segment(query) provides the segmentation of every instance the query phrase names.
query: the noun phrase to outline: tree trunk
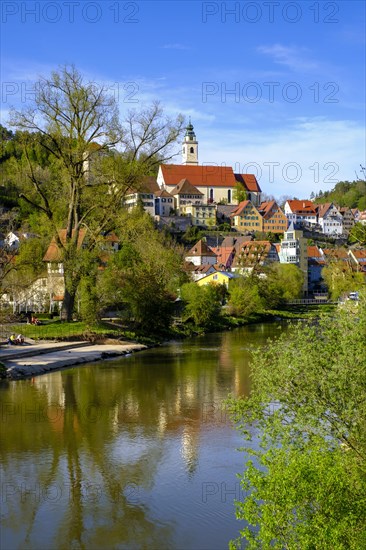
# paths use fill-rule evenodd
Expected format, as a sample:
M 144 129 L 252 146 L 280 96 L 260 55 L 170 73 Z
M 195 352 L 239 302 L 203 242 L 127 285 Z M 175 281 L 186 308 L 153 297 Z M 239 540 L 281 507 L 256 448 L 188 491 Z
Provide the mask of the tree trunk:
M 66 320 L 67 322 L 71 322 L 73 314 L 76 294 L 79 281 L 73 276 L 73 273 L 66 273 L 65 271 L 64 276 L 65 285 L 64 298 L 62 308 L 62 319 Z

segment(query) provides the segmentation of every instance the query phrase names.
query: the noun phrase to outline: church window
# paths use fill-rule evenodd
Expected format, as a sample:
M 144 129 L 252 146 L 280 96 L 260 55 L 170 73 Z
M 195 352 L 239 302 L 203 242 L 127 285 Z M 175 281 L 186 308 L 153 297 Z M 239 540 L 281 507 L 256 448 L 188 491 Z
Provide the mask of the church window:
M 190 153 L 193 154 L 194 154 L 194 148 L 192 147 L 190 147 Z

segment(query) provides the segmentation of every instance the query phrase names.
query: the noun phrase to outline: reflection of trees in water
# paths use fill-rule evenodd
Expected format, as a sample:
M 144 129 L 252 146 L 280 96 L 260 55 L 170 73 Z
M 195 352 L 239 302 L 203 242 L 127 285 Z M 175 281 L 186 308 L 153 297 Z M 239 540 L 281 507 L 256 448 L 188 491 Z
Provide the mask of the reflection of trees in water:
M 18 414 L 18 425 L 13 427 L 19 436 L 26 434 L 22 455 L 3 462 L 4 469 L 3 478 L 8 480 L 8 486 L 20 489 L 7 496 L 7 524 L 16 539 L 21 538 L 21 546 L 32 548 L 45 548 L 44 541 L 49 540 L 52 547 L 63 548 L 117 547 L 123 545 L 142 547 L 148 539 L 154 547 L 164 547 L 171 535 L 169 528 L 160 526 L 149 518 L 149 509 L 139 500 L 141 489 L 150 487 L 163 451 L 162 447 L 157 440 L 155 445 L 150 442 L 149 449 L 132 463 L 117 465 L 105 451 L 106 443 L 114 436 L 109 424 L 111 418 L 110 407 L 117 403 L 118 387 L 96 386 L 94 376 L 81 377 L 83 387 L 69 371 L 62 375 L 65 407 L 54 426 L 44 418 L 31 417 L 24 423 L 24 414 Z M 30 385 L 22 393 L 26 410 L 45 410 L 48 398 L 43 394 L 39 394 Z M 120 431 L 131 432 L 136 428 L 136 423 L 125 422 Z M 3 447 L 2 456 L 10 458 Z M 41 517 L 45 523 L 40 527 Z
M 15 541 L 15 547 L 40 548 L 60 548 L 147 547 L 166 548 L 173 535 L 173 529 L 153 520 L 155 511 L 146 502 L 153 488 L 157 474 L 166 455 L 165 442 L 173 437 L 179 441 L 182 461 L 191 480 L 195 475 L 199 459 L 200 433 L 211 424 L 221 423 L 216 406 L 232 391 L 246 387 L 246 374 L 243 368 L 243 336 L 235 331 L 222 335 L 215 335 L 174 346 L 169 350 L 161 348 L 97 366 L 68 370 L 41 377 L 34 382 L 24 381 L 0 386 L 0 396 L 8 407 L 2 427 L 3 444 L 0 451 L 4 479 L 12 488 L 24 483 L 31 491 L 38 486 L 39 498 L 32 493 L 21 496 L 19 489 L 7 498 L 5 511 L 10 541 Z M 132 454 L 134 441 L 138 452 Z

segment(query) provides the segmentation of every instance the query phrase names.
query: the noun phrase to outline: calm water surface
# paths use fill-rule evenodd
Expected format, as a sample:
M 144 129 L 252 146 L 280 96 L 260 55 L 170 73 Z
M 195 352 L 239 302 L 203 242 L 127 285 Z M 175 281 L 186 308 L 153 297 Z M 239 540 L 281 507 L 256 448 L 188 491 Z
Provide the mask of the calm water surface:
M 162 549 L 206 550 L 226 549 L 230 539 L 236 537 L 241 525 L 235 518 L 234 499 L 242 499 L 237 473 L 243 470 L 245 455 L 236 450 L 242 443 L 240 436 L 232 427 L 220 404 L 229 394 L 242 395 L 249 392 L 249 346 L 262 346 L 268 337 L 278 335 L 281 329 L 277 324 L 262 324 L 174 343 L 116 360 L 66 370 L 24 381 L 0 384 L 1 414 L 1 550 L 24 549 Z

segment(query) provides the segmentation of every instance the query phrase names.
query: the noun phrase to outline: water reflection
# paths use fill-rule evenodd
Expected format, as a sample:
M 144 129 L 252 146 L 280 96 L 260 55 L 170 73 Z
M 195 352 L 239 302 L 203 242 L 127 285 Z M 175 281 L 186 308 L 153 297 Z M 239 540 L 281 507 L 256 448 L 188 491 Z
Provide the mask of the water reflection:
M 232 501 L 240 490 L 235 474 L 242 470 L 243 456 L 234 450 L 241 443 L 238 435 L 231 428 L 221 403 L 230 394 L 248 394 L 250 381 L 248 365 L 250 345 L 262 345 L 277 328 L 273 325 L 262 325 L 175 343 L 118 360 L 63 371 L 24 381 L 0 385 L 2 443 L 1 450 L 2 514 L 1 547 L 5 549 L 94 548 L 132 549 L 137 548 L 227 548 L 227 541 L 238 533 Z

